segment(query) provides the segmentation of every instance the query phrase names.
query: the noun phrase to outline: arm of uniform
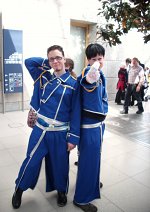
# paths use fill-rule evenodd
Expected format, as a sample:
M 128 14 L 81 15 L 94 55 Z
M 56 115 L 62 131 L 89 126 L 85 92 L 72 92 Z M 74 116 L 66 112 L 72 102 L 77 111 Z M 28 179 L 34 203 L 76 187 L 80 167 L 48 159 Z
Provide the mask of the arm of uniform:
M 105 105 L 106 114 L 108 111 L 108 99 L 107 88 L 106 79 L 102 71 L 100 71 L 100 77 L 103 87 L 102 94 L 103 100 L 106 104 Z
M 80 137 L 80 133 L 81 117 L 81 107 L 80 86 L 80 82 L 77 80 L 74 91 L 73 92 L 72 103 L 71 110 L 70 123 L 70 127 L 69 131 L 67 135 L 67 142 L 69 143 L 73 143 L 71 144 L 78 145 L 79 143 Z
M 37 79 L 41 74 L 44 70 L 49 70 L 50 68 L 48 61 L 48 59 L 45 59 L 41 57 L 30 57 L 32 58 L 25 59 L 25 65 L 34 81 L 38 80 Z
M 42 94 L 42 90 L 44 85 L 47 81 L 47 78 L 43 76 L 42 75 L 43 71 L 44 73 L 43 69 L 45 70 L 49 70 L 50 68 L 48 63 L 48 59 L 44 59 L 40 57 L 33 57 L 25 60 L 25 65 L 29 72 L 31 76 L 34 81 L 34 85 L 33 94 L 31 98 L 30 105 L 32 109 L 32 110 L 37 112 L 39 108 L 40 104 L 40 99 Z

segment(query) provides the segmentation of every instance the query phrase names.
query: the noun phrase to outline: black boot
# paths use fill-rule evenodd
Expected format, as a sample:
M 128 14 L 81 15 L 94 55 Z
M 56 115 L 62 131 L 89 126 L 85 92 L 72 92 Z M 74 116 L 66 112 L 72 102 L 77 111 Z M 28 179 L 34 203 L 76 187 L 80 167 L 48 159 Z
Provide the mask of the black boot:
M 58 190 L 57 199 L 57 205 L 60 207 L 62 207 L 66 205 L 67 201 L 67 197 L 65 192 L 59 192 Z
M 142 102 L 138 102 L 137 104 L 138 108 L 138 112 L 137 110 L 136 114 L 140 114 L 144 112 L 144 108 L 143 107 Z
M 90 203 L 84 204 L 79 204 L 74 201 L 73 200 L 73 204 L 78 207 L 82 210 L 86 212 L 97 212 L 98 210 L 96 206 Z
M 121 112 L 120 110 L 120 114 L 128 114 L 128 110 L 124 110 L 124 108 Z
M 101 181 L 100 183 L 100 188 L 104 187 L 103 186 L 103 183 Z
M 120 114 L 128 114 L 128 107 L 124 106 L 122 111 L 120 111 Z
M 139 110 L 135 113 L 137 114 L 141 114 L 145 111 L 143 110 Z
M 21 201 L 23 190 L 22 191 L 19 187 L 14 193 L 12 199 L 12 205 L 14 209 L 18 209 L 20 207 L 21 203 Z
M 74 165 L 78 166 L 78 161 L 77 161 L 73 163 L 75 164 Z

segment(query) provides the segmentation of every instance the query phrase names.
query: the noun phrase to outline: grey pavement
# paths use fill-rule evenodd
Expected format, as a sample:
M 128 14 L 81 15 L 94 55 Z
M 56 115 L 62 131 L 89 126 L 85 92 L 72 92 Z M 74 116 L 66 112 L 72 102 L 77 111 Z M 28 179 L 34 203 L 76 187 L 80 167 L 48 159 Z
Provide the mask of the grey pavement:
M 106 128 L 104 138 L 102 151 L 101 174 L 101 180 L 104 185 L 101 191 L 101 198 L 92 202 L 98 207 L 98 211 L 103 212 L 150 212 L 150 101 L 144 103 L 145 112 L 139 115 L 135 114 L 137 108 L 136 106 L 130 107 L 128 115 L 122 115 L 118 112 L 123 108 L 121 106 L 109 101 L 109 112 L 106 121 Z M 23 195 L 22 204 L 20 208 L 16 210 L 12 208 L 11 200 L 15 185 L 15 181 L 21 164 L 25 157 L 28 140 L 31 130 L 27 125 L 26 122 L 28 111 L 11 112 L 3 114 L 0 114 L 0 212 L 12 212 L 16 211 L 21 212 L 60 212 L 77 212 L 81 210 L 74 206 L 72 202 L 74 193 L 77 168 L 74 163 L 77 159 L 77 151 L 75 148 L 70 155 L 70 183 L 68 197 L 68 204 L 64 207 L 58 207 L 56 203 L 56 192 L 46 193 L 45 190 L 45 180 L 44 159 L 37 187 L 33 190 L 27 190 Z

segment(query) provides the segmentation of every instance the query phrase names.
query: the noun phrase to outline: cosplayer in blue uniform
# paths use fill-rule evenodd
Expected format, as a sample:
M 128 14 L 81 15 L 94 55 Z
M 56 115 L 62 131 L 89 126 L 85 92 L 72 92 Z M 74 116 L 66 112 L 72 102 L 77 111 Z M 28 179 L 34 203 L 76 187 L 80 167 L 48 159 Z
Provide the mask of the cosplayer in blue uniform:
M 22 193 L 29 188 L 33 189 L 36 185 L 40 171 L 42 160 L 46 155 L 48 157 L 47 170 L 47 182 L 46 191 L 50 191 L 57 190 L 58 194 L 57 203 L 60 207 L 66 205 L 67 201 L 68 183 L 69 161 L 69 151 L 78 145 L 80 132 L 80 108 L 79 101 L 77 101 L 79 93 L 77 91 L 77 82 L 65 69 L 65 62 L 64 53 L 62 47 L 55 45 L 48 48 L 47 53 L 49 63 L 55 72 L 51 74 L 51 70 L 47 70 L 43 71 L 44 66 L 43 62 L 43 58 L 32 58 L 26 59 L 25 64 L 31 75 L 34 81 L 34 90 L 31 102 L 31 105 L 37 113 L 37 119 L 36 124 L 33 129 L 30 136 L 26 157 L 20 169 L 16 183 L 15 192 L 12 199 L 12 204 L 14 208 L 20 208 Z
M 89 202 L 95 199 L 100 198 L 100 171 L 101 153 L 101 149 L 103 137 L 104 129 L 104 120 L 108 111 L 108 105 L 106 87 L 105 78 L 101 68 L 103 65 L 105 50 L 101 45 L 94 43 L 96 44 L 90 44 L 86 49 L 86 54 L 89 65 L 83 70 L 82 74 L 79 78 L 81 87 L 81 93 L 82 109 L 81 113 L 82 115 L 81 124 L 80 141 L 78 149 L 79 149 L 79 153 L 78 168 L 76 186 L 74 198 L 74 204 L 78 207 L 85 211 L 96 212 L 98 208 Z

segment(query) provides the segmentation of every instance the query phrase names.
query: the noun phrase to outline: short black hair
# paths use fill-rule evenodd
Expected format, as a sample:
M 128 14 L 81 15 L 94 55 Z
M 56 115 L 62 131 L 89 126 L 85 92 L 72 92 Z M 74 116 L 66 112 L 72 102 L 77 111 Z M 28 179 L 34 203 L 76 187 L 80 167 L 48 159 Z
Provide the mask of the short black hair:
M 98 55 L 106 56 L 105 55 L 105 50 L 103 46 L 97 43 L 93 43 L 95 44 L 89 44 L 86 49 L 85 52 L 87 59 L 90 59 L 97 56 Z
M 129 58 L 128 57 L 125 61 L 127 62 L 125 63 L 131 63 L 131 59 Z
M 139 65 L 142 66 L 143 69 L 145 69 L 145 64 L 144 64 L 139 61 Z
M 49 52 L 54 50 L 58 50 L 62 53 L 63 57 L 65 55 L 64 52 L 63 48 L 61 46 L 57 45 L 54 45 L 50 47 L 47 49 L 47 56 Z

